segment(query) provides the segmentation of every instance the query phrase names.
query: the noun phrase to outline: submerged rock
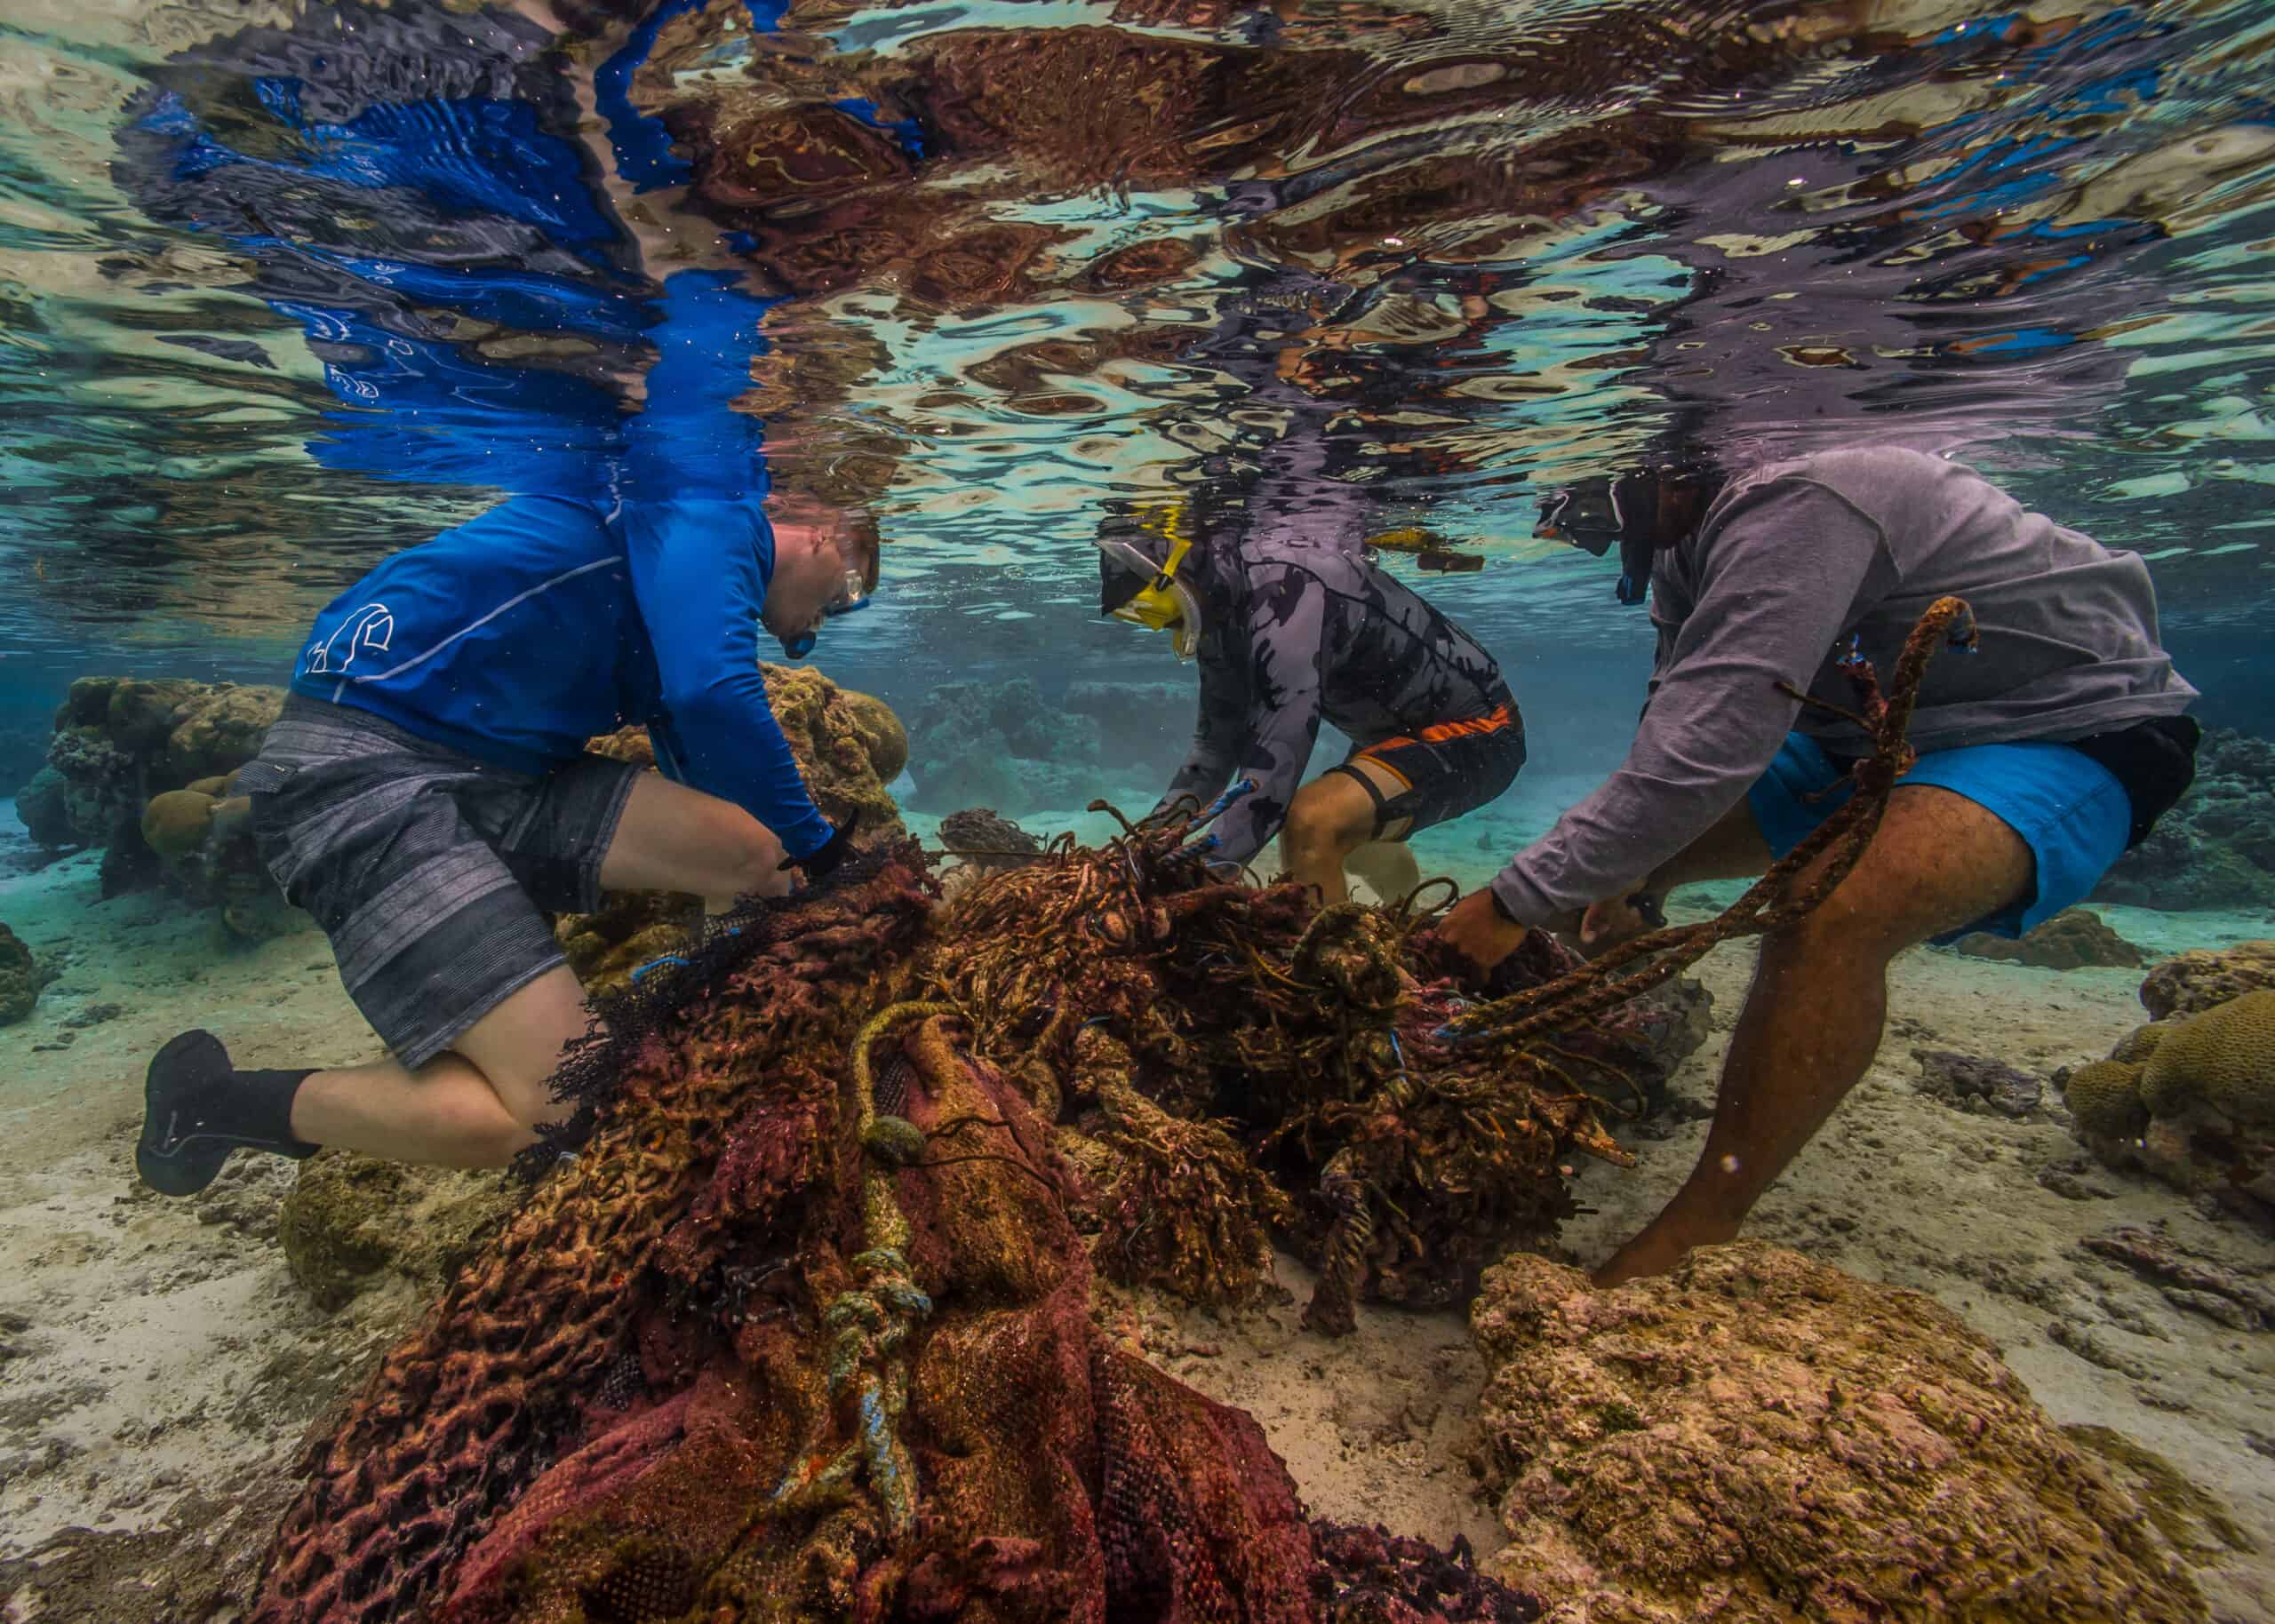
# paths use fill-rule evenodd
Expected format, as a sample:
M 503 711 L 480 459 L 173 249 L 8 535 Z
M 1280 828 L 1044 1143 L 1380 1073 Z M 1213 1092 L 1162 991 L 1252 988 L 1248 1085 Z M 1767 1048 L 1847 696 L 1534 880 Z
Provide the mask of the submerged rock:
M 2275 987 L 2275 940 L 2253 940 L 2219 950 L 2193 950 L 2160 964 L 2144 979 L 2139 995 L 2143 1005 L 2155 1020 L 2199 1013 L 2251 991 Z
M 1026 857 L 1042 853 L 1044 842 L 990 808 L 981 807 L 954 812 L 942 819 L 939 829 L 940 842 L 952 858 L 982 871 L 1019 866 Z
M 504 1174 L 408 1166 L 347 1151 L 325 1150 L 307 1160 L 280 1211 L 279 1236 L 292 1278 L 322 1309 L 335 1311 L 390 1275 L 403 1278 L 424 1294 L 438 1288 L 450 1272 L 519 1200 L 522 1190 Z
M 2082 1240 L 2083 1250 L 2127 1267 L 2166 1288 L 2166 1295 L 2177 1305 L 2240 1330 L 2275 1329 L 2275 1292 L 2217 1262 L 2184 1253 L 2171 1238 L 2133 1226 L 2121 1226 Z
M 2095 967 L 2137 967 L 2146 961 L 2140 949 L 2126 940 L 2097 915 L 2083 908 L 2071 908 L 2040 923 L 2017 940 L 1979 931 L 1959 941 L 1956 951 L 1972 957 L 2058 970 Z
M 35 844 L 50 849 L 76 844 L 68 801 L 68 783 L 54 767 L 44 765 L 28 784 L 19 790 L 16 798 L 17 815 Z
M 2041 1079 L 1995 1060 L 1945 1050 L 1914 1048 L 1910 1052 L 1922 1071 L 1921 1090 L 1964 1110 L 1992 1112 L 2015 1119 L 2028 1118 L 2041 1103 L 2044 1085 Z
M 2151 1023 L 2127 1036 L 2107 1059 L 2057 1074 L 2078 1138 L 2104 1163 L 2119 1169 L 2142 1171 L 2187 1194 L 2205 1196 L 2263 1222 L 2275 1223 L 2275 988 L 2247 991 L 2179 1018 Z M 2199 960 L 2193 976 L 2159 982 L 2173 966 L 2163 966 L 2144 983 L 2141 997 L 2152 1010 L 2193 1005 L 2211 989 L 2239 983 L 2238 966 L 2255 969 L 2267 962 L 2254 956 L 2221 966 L 2222 955 L 2188 955 Z
M 32 1015 L 44 978 L 29 948 L 5 924 L 0 924 L 0 1027 L 19 1023 Z
M 2106 1624 L 2207 1619 L 2206 1601 L 2137 1502 L 2047 1417 L 1991 1344 L 1925 1295 L 1871 1284 L 1778 1247 L 1745 1243 L 1696 1250 L 1669 1275 L 1600 1292 L 1578 1271 L 1521 1254 L 1487 1272 L 1472 1333 L 1493 1373 L 1481 1403 L 1489 1468 L 1512 1540 L 1491 1566 L 1544 1596 L 1559 1624 L 1776 1624 L 1873 1619 L 2008 1624 Z
M 257 937 L 291 927 L 299 917 L 286 906 L 252 849 L 242 800 L 228 798 L 228 776 L 255 755 L 284 702 L 283 689 L 93 676 L 75 681 L 57 714 L 48 761 L 30 808 L 19 805 L 36 840 L 49 846 L 80 844 L 104 848 L 100 889 L 107 897 L 167 882 L 199 905 L 216 907 L 232 935 Z

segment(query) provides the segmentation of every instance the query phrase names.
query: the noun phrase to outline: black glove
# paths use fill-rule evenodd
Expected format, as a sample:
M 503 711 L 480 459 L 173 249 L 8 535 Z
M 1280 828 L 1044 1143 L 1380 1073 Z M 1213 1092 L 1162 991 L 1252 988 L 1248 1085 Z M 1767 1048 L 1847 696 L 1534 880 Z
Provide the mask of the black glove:
M 857 808 L 850 811 L 843 821 L 834 826 L 832 835 L 824 844 L 803 858 L 787 858 L 778 866 L 782 871 L 795 867 L 802 870 L 810 881 L 818 881 L 838 868 L 850 850 L 851 840 L 858 824 L 859 815 Z

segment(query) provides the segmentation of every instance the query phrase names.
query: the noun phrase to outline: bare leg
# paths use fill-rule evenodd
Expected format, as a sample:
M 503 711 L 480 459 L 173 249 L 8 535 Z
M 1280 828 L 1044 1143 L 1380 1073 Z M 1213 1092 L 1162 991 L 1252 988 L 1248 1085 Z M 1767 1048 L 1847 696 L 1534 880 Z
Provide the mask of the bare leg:
M 1347 900 L 1344 864 L 1352 852 L 1372 839 L 1377 813 L 1374 800 L 1364 787 L 1344 773 L 1329 773 L 1302 786 L 1293 800 L 1281 835 L 1281 857 L 1286 877 L 1315 890 L 1323 906 Z
M 395 1160 L 442 1166 L 501 1166 L 534 1140 L 533 1126 L 561 1113 L 549 1101 L 547 1086 L 566 1045 L 587 1031 L 590 1018 L 579 982 L 566 966 L 556 966 L 510 995 L 458 1038 L 455 1048 L 411 1072 L 392 1060 L 354 1069 L 315 1072 L 292 1099 L 291 1132 L 305 1142 L 354 1150 Z
M 535 1140 L 534 1127 L 560 1114 L 547 1089 L 565 1046 L 587 1031 L 591 1018 L 573 972 L 558 965 L 515 991 L 460 1036 L 451 1050 L 411 1072 L 392 1061 L 352 1069 L 315 1072 L 292 1099 L 291 1132 L 304 1142 L 355 1150 L 395 1160 L 457 1166 L 500 1166 Z M 601 880 L 609 888 L 693 892 L 715 913 L 746 895 L 778 895 L 789 888 L 778 840 L 740 808 L 649 774 L 636 782 L 602 867 Z
M 1421 882 L 1419 866 L 1409 847 L 1402 840 L 1371 840 L 1358 847 L 1345 857 L 1345 867 L 1349 875 L 1364 882 L 1381 904 L 1394 903 L 1411 894 Z
M 1595 1278 L 1604 1286 L 1664 1271 L 1693 1246 L 1732 1240 L 1755 1202 L 1827 1119 L 1869 1066 L 1879 1047 L 1886 1013 L 1886 968 L 1899 951 L 2015 903 L 2033 882 L 2033 860 L 2026 843 L 2000 818 L 1968 800 L 1936 787 L 1898 787 L 1877 836 L 1847 879 L 1814 913 L 1763 941 L 1757 973 L 1726 1059 L 1714 1118 L 1696 1168 L 1663 1212 L 1602 1267 Z

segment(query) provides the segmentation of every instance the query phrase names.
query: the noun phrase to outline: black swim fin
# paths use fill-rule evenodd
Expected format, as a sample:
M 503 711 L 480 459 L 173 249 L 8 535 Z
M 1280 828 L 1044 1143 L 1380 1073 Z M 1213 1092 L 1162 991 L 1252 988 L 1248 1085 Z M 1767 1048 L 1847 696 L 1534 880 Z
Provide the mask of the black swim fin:
M 317 1148 L 290 1135 L 291 1098 L 308 1071 L 237 1073 L 220 1041 L 208 1031 L 192 1030 L 171 1039 L 152 1061 L 146 1079 L 146 1117 L 135 1155 L 138 1170 L 145 1182 L 163 1194 L 180 1197 L 196 1193 L 212 1182 L 233 1150 L 248 1147 L 303 1159 Z

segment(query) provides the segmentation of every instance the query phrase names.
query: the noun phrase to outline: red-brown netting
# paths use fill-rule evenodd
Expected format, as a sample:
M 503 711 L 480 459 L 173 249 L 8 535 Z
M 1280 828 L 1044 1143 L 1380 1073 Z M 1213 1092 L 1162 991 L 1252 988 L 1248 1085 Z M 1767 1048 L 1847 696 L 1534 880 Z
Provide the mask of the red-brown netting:
M 1110 1345 L 1093 1324 L 1082 1187 L 1052 1145 L 1054 1116 L 1076 1108 L 1104 1031 L 1029 1012 L 1066 1038 L 1064 1084 L 1037 1097 L 974 1052 L 978 991 L 1001 955 L 973 949 L 994 922 L 985 896 L 943 909 L 906 848 L 867 857 L 842 885 L 743 917 L 741 928 L 609 1010 L 611 1033 L 566 1069 L 581 1144 L 561 1157 L 483 1258 L 460 1274 L 422 1330 L 388 1358 L 339 1430 L 308 1454 L 309 1485 L 279 1532 L 257 1618 L 269 1622 L 414 1618 L 546 1624 L 652 1624 L 678 1620 L 1517 1620 L 1530 1605 L 1441 1553 L 1342 1531 L 1322 1545 L 1257 1424 Z M 1100 982 L 1135 995 L 1158 973 L 1167 943 L 1085 934 L 1047 996 L 1101 949 L 1121 967 Z M 1053 1051 L 1030 1031 L 1016 1050 L 1030 1064 Z
M 603 1009 L 607 1031 L 563 1067 L 555 1161 L 526 1204 L 306 1459 L 307 1487 L 279 1530 L 255 1618 L 264 1624 L 357 1624 L 427 1615 L 475 1624 L 735 1624 L 738 1620 L 1521 1620 L 1537 1610 L 1450 1554 L 1370 1531 L 1313 1526 L 1256 1423 L 1108 1345 L 1090 1320 L 1091 1260 L 1209 1301 L 1253 1290 L 1275 1238 L 1321 1260 L 1312 1323 L 1345 1330 L 1361 1295 L 1435 1302 L 1461 1295 L 1495 1251 L 1546 1233 L 1567 1207 L 1561 1159 L 1577 1147 L 1615 1157 L 1598 1099 L 1650 1058 L 1629 1000 L 1718 941 L 1776 927 L 1815 905 L 1854 864 L 1910 758 L 1902 729 L 1935 641 L 1968 629 L 1964 605 L 1944 599 L 1921 620 L 1884 702 L 1868 669 L 1856 675 L 1874 752 L 1855 769 L 1857 794 L 1719 919 L 1648 935 L 1581 967 L 1537 941 L 1475 1004 L 1415 909 L 1309 908 L 1290 887 L 1253 890 L 1209 876 L 1188 843 L 1207 811 L 1151 820 L 1097 851 L 1070 841 L 943 904 L 911 846 L 866 853 L 821 891 L 746 911 L 727 933 Z

